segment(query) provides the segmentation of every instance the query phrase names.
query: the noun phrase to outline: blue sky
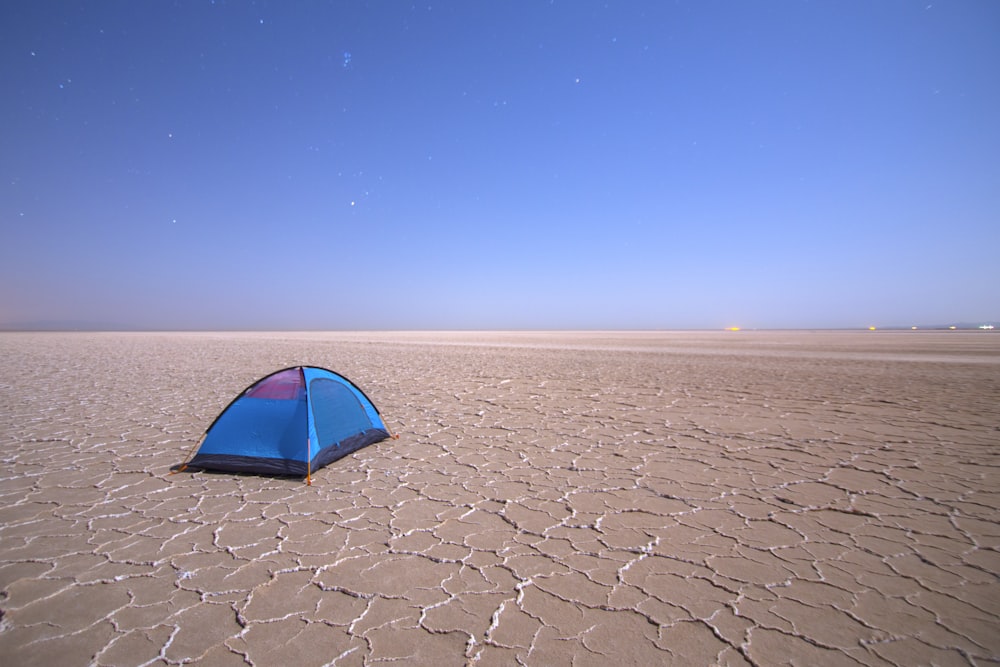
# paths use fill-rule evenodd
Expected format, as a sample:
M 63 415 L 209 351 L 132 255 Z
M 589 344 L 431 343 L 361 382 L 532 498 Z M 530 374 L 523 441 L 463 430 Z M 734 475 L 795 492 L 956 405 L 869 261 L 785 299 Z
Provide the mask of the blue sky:
M 181 2 L 4 2 L 0 8 L 0 323 L 180 329 L 722 328 L 807 328 L 975 321 L 1000 317 L 997 249 L 1000 245 L 1000 2 L 870 1 L 438 2 Z

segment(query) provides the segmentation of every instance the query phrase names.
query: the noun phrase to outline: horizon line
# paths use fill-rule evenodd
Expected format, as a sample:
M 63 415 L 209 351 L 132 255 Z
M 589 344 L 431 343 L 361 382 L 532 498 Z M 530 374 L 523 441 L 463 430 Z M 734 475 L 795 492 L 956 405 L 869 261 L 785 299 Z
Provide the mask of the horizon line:
M 458 333 L 550 333 L 572 332 L 587 333 L 616 332 L 654 333 L 661 332 L 723 332 L 730 333 L 753 332 L 863 331 L 867 332 L 890 331 L 918 332 L 923 331 L 995 331 L 995 327 L 1000 327 L 1000 320 L 989 320 L 978 323 L 961 322 L 956 324 L 909 325 L 804 326 L 800 327 L 675 327 L 603 328 L 573 327 L 562 328 L 544 327 L 523 327 L 504 329 L 488 327 L 422 328 L 389 327 L 379 328 L 331 328 L 317 327 L 295 328 L 260 328 L 256 327 L 216 328 L 170 328 L 127 326 L 72 326 L 46 325 L 41 323 L 0 325 L 0 333 L 371 333 L 435 333 L 439 332 Z

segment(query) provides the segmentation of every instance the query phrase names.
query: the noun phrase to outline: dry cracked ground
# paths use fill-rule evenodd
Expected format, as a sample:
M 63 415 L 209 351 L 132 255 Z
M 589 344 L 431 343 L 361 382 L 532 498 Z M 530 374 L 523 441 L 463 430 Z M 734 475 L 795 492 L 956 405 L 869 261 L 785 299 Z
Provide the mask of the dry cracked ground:
M 0 334 L 0 655 L 6 665 L 289 665 L 463 664 L 982 665 L 1000 662 L 1000 475 L 1000 334 L 739 333 L 728 334 Z M 401 438 L 373 445 L 318 472 L 311 487 L 296 479 L 202 473 L 169 475 L 221 408 L 256 377 L 296 363 L 339 370 L 365 388 Z

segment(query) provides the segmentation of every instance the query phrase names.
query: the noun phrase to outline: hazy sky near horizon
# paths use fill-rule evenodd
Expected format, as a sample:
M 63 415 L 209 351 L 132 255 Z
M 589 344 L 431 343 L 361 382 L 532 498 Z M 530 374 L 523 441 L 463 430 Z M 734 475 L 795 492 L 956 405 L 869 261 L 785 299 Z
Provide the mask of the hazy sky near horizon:
M 0 323 L 177 328 L 345 329 L 842 327 L 970 321 L 1000 317 L 1000 75 L 1000 2 L 983 1 L 640 1 L 212 2 L 34 2 L 0 3 Z

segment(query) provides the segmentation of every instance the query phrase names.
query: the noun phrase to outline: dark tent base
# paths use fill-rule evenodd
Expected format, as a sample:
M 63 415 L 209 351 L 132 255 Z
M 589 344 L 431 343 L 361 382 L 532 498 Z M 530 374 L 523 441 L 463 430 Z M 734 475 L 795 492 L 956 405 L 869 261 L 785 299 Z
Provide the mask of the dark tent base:
M 307 467 L 306 462 L 287 459 L 268 458 L 221 454 L 197 454 L 185 465 L 175 466 L 172 470 L 203 470 L 265 474 L 279 476 L 294 476 L 305 477 L 310 473 L 365 446 L 379 442 L 390 437 L 389 433 L 382 429 L 372 428 L 320 450 Z

